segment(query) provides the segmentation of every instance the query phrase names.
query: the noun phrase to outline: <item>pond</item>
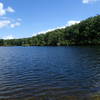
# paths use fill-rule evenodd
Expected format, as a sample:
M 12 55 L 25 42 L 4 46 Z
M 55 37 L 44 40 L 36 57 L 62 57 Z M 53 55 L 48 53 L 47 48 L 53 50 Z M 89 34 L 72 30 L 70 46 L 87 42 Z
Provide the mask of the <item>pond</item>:
M 0 47 L 0 100 L 90 100 L 100 100 L 100 51 L 100 47 L 82 47 L 78 46 L 66 47 L 38 47 L 32 46 L 34 47 Z

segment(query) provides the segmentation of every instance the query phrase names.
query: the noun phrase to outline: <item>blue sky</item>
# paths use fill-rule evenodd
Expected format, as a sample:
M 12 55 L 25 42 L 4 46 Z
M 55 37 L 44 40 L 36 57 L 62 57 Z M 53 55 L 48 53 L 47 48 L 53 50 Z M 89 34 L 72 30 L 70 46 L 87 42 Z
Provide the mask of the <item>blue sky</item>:
M 32 37 L 30 36 L 40 33 L 38 32 L 43 32 L 57 28 L 57 27 L 61 27 L 73 24 L 75 23 L 79 23 L 79 21 L 83 20 L 89 17 L 94 16 L 98 14 L 100 14 L 100 0 L 0 0 L 0 38 L 15 38 Z

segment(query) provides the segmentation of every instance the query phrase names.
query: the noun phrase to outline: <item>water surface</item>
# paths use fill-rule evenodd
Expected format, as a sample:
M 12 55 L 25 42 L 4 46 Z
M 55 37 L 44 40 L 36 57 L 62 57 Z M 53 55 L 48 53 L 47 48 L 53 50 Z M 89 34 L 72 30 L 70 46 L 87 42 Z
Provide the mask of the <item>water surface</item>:
M 0 100 L 90 100 L 100 100 L 100 51 L 100 47 L 0 47 Z

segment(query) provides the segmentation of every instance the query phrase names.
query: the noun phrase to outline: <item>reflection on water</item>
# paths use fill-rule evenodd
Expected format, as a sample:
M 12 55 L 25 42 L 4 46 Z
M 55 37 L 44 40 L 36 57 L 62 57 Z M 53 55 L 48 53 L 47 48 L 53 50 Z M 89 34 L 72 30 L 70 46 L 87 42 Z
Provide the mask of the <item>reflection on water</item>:
M 0 100 L 100 100 L 100 47 L 0 47 Z

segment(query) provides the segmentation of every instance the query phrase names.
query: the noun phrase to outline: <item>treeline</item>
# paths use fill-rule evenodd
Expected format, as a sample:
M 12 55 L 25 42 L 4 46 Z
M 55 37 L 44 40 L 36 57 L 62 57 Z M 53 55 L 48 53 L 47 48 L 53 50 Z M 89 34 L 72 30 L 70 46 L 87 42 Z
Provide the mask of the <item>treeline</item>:
M 83 21 L 82 21 L 78 24 L 73 25 L 65 28 L 59 29 L 53 30 L 55 31 L 48 32 L 45 34 L 40 34 L 36 36 L 31 37 L 31 38 L 15 39 L 9 40 L 5 40 L 1 39 L 0 42 L 0 46 L 58 46 L 75 45 L 99 45 L 100 43 L 100 15 L 97 15 L 97 16 L 89 18 Z

